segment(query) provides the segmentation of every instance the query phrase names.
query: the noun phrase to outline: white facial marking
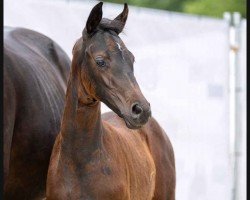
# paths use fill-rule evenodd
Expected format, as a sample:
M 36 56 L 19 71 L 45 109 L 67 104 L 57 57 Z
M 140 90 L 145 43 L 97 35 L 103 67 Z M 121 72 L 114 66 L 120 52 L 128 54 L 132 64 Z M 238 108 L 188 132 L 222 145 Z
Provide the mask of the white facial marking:
M 121 48 L 121 45 L 120 44 L 116 42 L 117 45 L 119 49 L 122 53 L 122 57 L 124 61 L 123 52 Z
M 119 43 L 115 43 L 117 44 L 120 51 L 122 51 L 121 46 Z

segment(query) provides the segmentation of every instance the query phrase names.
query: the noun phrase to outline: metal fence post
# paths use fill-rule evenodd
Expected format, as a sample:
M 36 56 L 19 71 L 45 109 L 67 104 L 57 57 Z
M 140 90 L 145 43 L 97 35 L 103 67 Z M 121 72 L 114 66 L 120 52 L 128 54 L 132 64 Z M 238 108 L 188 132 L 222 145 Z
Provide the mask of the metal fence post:
M 242 76 L 239 63 L 240 35 L 241 37 L 240 30 L 240 26 L 241 18 L 240 13 L 234 12 L 232 16 L 229 12 L 224 13 L 224 19 L 230 24 L 229 33 L 230 50 L 229 57 L 230 61 L 229 62 L 229 114 L 230 112 L 229 121 L 230 139 L 229 143 L 230 147 L 230 158 L 232 177 L 232 200 L 239 200 L 239 186 L 238 182 L 239 174 L 239 160 L 241 155 L 242 133 L 242 112 L 241 99 L 242 85 L 241 76 Z
M 239 200 L 239 187 L 240 169 L 239 164 L 242 154 L 241 150 L 242 142 L 242 111 L 242 101 L 241 103 L 242 95 L 242 82 L 241 80 L 243 75 L 241 72 L 241 67 L 239 59 L 239 53 L 241 46 L 241 32 L 240 34 L 241 29 L 240 24 L 241 26 L 241 18 L 240 13 L 234 11 L 233 16 L 233 23 L 235 34 L 234 38 L 235 42 L 235 47 L 234 51 L 235 57 L 234 63 L 235 71 L 235 120 L 235 145 L 234 150 L 235 148 L 234 157 L 235 162 L 234 167 L 234 196 L 234 200 Z

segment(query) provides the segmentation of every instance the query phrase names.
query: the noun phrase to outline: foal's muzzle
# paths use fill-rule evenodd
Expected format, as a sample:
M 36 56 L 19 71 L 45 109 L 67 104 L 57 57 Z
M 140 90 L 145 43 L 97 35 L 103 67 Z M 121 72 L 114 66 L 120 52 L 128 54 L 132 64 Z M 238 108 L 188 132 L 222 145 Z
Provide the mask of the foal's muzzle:
M 151 115 L 150 103 L 144 103 L 144 104 L 137 102 L 136 102 L 132 104 L 131 109 L 130 116 L 124 117 L 125 122 L 128 128 L 133 129 L 137 129 L 139 128 L 146 123 Z

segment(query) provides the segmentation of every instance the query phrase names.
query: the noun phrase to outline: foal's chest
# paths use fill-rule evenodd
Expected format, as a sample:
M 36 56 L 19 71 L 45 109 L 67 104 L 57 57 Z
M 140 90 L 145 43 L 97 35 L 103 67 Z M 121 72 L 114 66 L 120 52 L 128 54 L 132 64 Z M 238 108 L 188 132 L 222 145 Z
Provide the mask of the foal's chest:
M 131 135 L 124 138 L 123 134 L 114 136 L 112 137 L 104 138 L 104 146 L 101 152 L 96 152 L 96 160 L 89 164 L 86 169 L 87 173 L 92 175 L 89 184 L 92 188 L 93 193 L 100 195 L 101 199 L 113 199 L 117 200 L 121 199 L 132 200 L 151 200 L 153 196 L 155 187 L 155 173 L 156 175 L 155 165 L 146 143 L 139 135 L 135 136 Z

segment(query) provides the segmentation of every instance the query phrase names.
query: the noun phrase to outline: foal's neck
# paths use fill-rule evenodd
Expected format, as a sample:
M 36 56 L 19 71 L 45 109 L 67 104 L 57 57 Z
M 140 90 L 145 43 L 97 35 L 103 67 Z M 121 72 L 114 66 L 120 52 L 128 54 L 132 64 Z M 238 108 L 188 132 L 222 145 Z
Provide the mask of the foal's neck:
M 100 101 L 93 102 L 86 101 L 88 95 L 81 90 L 83 89 L 80 85 L 80 81 L 77 72 L 76 68 L 72 62 L 70 77 L 68 82 L 64 112 L 63 114 L 61 128 L 62 146 L 63 146 L 62 150 L 65 150 L 74 156 L 80 159 L 88 155 L 95 150 L 99 148 L 101 144 L 102 128 L 100 108 Z

